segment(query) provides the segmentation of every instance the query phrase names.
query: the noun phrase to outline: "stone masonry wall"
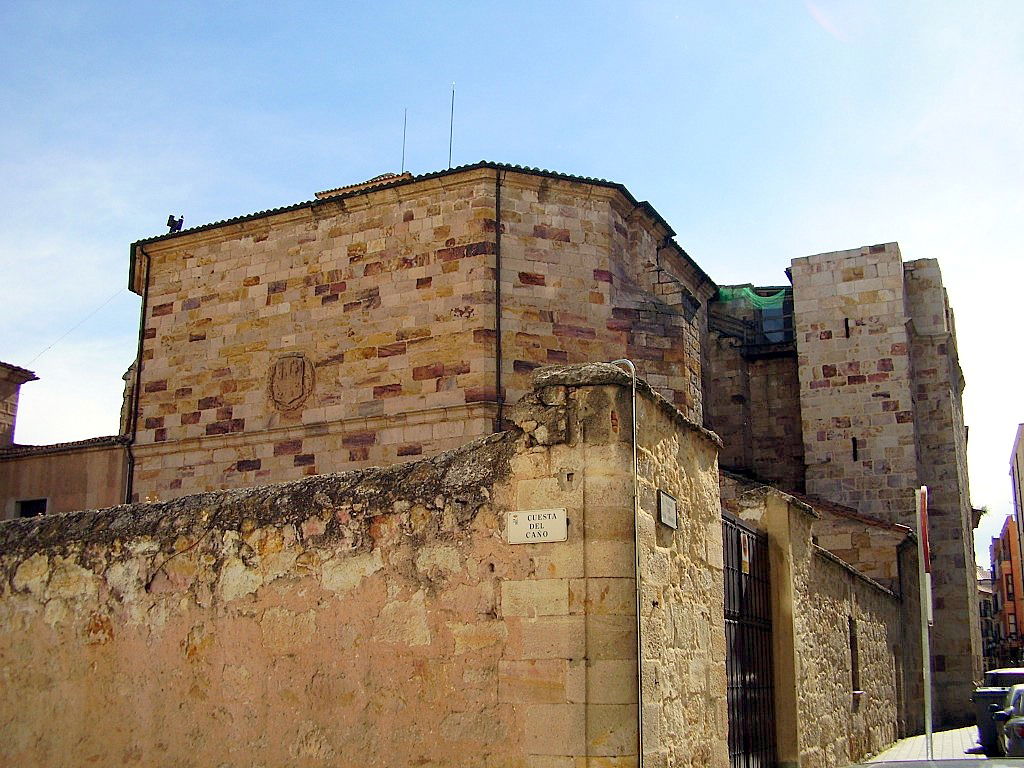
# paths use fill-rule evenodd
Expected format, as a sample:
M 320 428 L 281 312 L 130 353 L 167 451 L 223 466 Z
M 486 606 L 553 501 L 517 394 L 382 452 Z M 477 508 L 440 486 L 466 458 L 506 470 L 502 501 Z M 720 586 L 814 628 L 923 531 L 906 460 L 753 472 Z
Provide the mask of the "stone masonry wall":
M 801 768 L 836 768 L 856 762 L 921 727 L 917 713 L 921 690 L 919 624 L 916 582 L 908 580 L 907 572 L 916 577 L 916 561 L 904 542 L 892 540 L 887 559 L 895 563 L 894 592 L 815 543 L 815 531 L 835 517 L 774 488 L 729 474 L 722 474 L 722 508 L 767 532 L 772 559 L 772 592 L 777 736 L 782 764 L 800 763 Z M 857 635 L 858 696 L 853 693 L 854 666 L 850 641 L 850 617 Z M 769 505 L 782 505 L 773 515 Z
M 933 569 L 933 597 L 936 616 L 957 616 L 957 621 L 936 620 L 931 636 L 936 686 L 936 707 L 941 723 L 964 719 L 962 701 L 982 675 L 982 648 L 973 540 L 974 516 L 969 493 L 966 441 L 962 403 L 964 378 L 959 366 L 953 321 L 937 260 L 923 259 L 905 264 L 905 285 L 910 324 L 911 355 L 914 386 L 914 418 L 917 429 L 918 470 L 920 483 L 929 487 L 929 539 L 934 561 L 942 566 Z
M 800 385 L 794 356 L 746 359 L 735 340 L 713 331 L 708 338 L 708 371 L 705 375 L 708 382 L 705 408 L 707 425 L 723 438 L 723 451 L 719 461 L 723 466 L 752 473 L 786 489 L 802 491 L 804 487 L 803 435 L 800 414 Z
M 909 530 L 893 530 L 894 526 L 873 524 L 854 518 L 839 515 L 821 507 L 815 507 L 822 517 L 813 524 L 812 530 L 815 541 L 819 546 L 856 568 L 859 572 L 890 589 L 899 591 L 899 566 L 898 547 L 907 537 Z
M 802 679 L 800 705 L 805 724 L 802 768 L 831 768 L 857 762 L 896 741 L 899 700 L 896 660 L 901 644 L 899 604 L 892 594 L 867 581 L 820 548 L 814 548 L 806 560 L 807 600 L 801 601 L 797 617 L 797 631 L 800 638 Z M 857 665 L 851 660 L 853 642 L 856 646 Z M 857 640 L 851 641 L 851 631 Z
M 637 661 L 629 378 L 607 366 L 546 371 L 512 415 L 522 428 L 477 440 L 433 459 L 174 500 L 0 524 L 0 669 L 6 695 L 0 701 L 0 763 L 52 766 L 70 754 L 97 764 L 334 765 L 621 766 L 636 765 Z M 714 440 L 641 387 L 643 637 L 647 763 L 725 767 L 724 636 L 721 624 L 721 534 L 718 525 Z M 571 523 L 565 543 L 511 546 L 502 536 L 506 510 L 564 507 Z M 680 499 L 680 530 L 655 527 L 649 495 L 658 486 Z
M 13 442 L 19 395 L 20 391 L 20 383 L 13 383 L 0 378 L 0 446 L 7 446 Z
M 13 443 L 21 385 L 37 378 L 31 371 L 15 366 L 0 362 L 0 450 Z
M 908 339 L 903 298 L 903 265 L 896 243 L 796 259 L 792 263 L 795 322 L 801 387 L 800 398 L 803 431 L 807 492 L 894 522 L 911 525 L 914 507 L 913 494 L 917 476 Z
M 914 489 L 928 485 L 932 510 L 930 534 L 936 575 L 935 610 L 937 631 L 932 649 L 937 697 L 936 712 L 939 724 L 963 722 L 968 716 L 963 706 L 980 674 L 981 649 L 972 542 L 974 522 L 967 483 L 966 444 L 961 401 L 963 379 L 956 356 L 955 330 L 937 264 L 933 259 L 902 263 L 897 245 L 888 244 L 794 260 L 792 269 L 794 290 L 808 492 L 893 522 L 915 527 Z
M 404 460 L 450 448 L 493 430 L 493 277 L 490 260 L 494 247 L 493 182 L 476 173 L 447 184 L 418 184 L 414 194 L 378 191 L 140 246 L 150 260 L 135 482 L 138 498 L 166 498 L 198 491 L 292 479 L 305 475 Z
M 697 309 L 710 293 L 697 269 L 666 245 L 665 226 L 610 187 L 488 168 L 477 168 L 347 196 L 329 197 L 302 208 L 137 245 L 136 290 L 145 292 L 145 257 L 150 261 L 134 492 L 138 498 L 167 498 L 198 491 L 248 485 L 432 455 L 494 430 L 497 417 L 495 307 L 497 228 L 501 228 L 503 393 L 510 403 L 529 388 L 529 373 L 539 365 L 633 357 L 654 386 L 696 422 L 701 420 L 700 355 L 703 316 Z M 502 178 L 500 218 L 496 213 L 496 176 Z

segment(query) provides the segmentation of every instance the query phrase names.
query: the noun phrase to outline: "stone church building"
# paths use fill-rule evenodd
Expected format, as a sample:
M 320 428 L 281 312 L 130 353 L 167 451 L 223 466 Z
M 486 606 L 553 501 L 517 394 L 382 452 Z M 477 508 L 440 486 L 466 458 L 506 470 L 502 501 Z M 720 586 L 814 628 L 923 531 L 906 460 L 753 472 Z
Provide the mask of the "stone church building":
M 21 501 L 56 498 L 59 480 L 33 468 L 92 450 L 120 480 L 103 486 L 128 502 L 154 502 L 440 457 L 503 430 L 522 430 L 537 445 L 561 444 L 546 434 L 557 427 L 515 411 L 516 402 L 549 396 L 533 380 L 540 367 L 631 359 L 653 398 L 717 444 L 717 502 L 738 524 L 764 530 L 789 553 L 777 564 L 795 585 L 818 579 L 834 591 L 809 599 L 771 592 L 784 605 L 806 605 L 789 614 L 796 643 L 774 650 L 778 680 L 804 680 L 794 648 L 826 648 L 834 635 L 855 669 L 861 652 L 893 692 L 883 711 L 905 731 L 916 727 L 908 711 L 916 690 L 910 658 L 899 655 L 917 603 L 904 571 L 913 561 L 914 489 L 930 487 L 936 618 L 932 648 L 939 721 L 963 721 L 969 692 L 981 670 L 963 418 L 953 319 L 935 260 L 904 261 L 895 243 L 795 259 L 783 287 L 718 286 L 674 240 L 674 232 L 654 208 L 617 183 L 487 162 L 420 176 L 393 175 L 317 194 L 313 200 L 133 243 L 129 286 L 143 298 L 138 360 L 128 375 L 122 434 L 85 445 L 0 447 L 0 499 L 7 517 L 17 516 Z M 832 765 L 867 753 L 898 734 L 871 721 L 847 690 L 842 707 L 860 735 L 827 747 L 810 745 L 802 727 L 777 737 L 778 758 L 808 765 Z M 886 662 L 857 647 L 856 617 L 870 627 Z M 694 697 L 708 695 L 706 674 L 690 659 Z M 83 497 L 47 512 L 105 506 Z M 585 408 L 574 416 L 584 431 L 597 429 Z M 606 414 L 616 429 L 628 412 L 613 407 Z M 704 549 L 694 562 L 721 572 Z M 713 719 L 700 721 L 709 734 L 723 732 Z M 576 383 L 584 388 L 609 385 L 602 379 Z M 798 714 L 803 703 L 775 701 Z M 506 478 L 488 480 L 507 493 Z M 835 630 L 815 637 L 814 624 Z

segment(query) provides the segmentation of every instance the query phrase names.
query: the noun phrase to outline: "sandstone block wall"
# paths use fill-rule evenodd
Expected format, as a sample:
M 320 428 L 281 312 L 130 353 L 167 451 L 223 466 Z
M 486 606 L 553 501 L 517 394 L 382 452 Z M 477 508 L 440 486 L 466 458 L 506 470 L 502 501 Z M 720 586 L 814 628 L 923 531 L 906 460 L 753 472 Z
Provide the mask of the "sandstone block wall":
M 0 449 L 13 443 L 20 390 L 22 384 L 37 378 L 31 371 L 12 365 L 0 362 Z
M 800 637 L 802 678 L 800 706 L 807 728 L 804 732 L 804 759 L 801 764 L 806 768 L 832 767 L 856 762 L 889 746 L 898 738 L 899 705 L 903 700 L 896 660 L 901 652 L 901 608 L 894 596 L 867 581 L 821 549 L 814 549 L 806 560 L 807 600 L 801 601 L 797 616 L 797 632 Z
M 938 723 L 963 722 L 968 716 L 963 705 L 981 672 L 981 648 L 972 541 L 974 522 L 967 483 L 966 442 L 961 400 L 963 381 L 956 354 L 955 330 L 937 264 L 933 259 L 903 263 L 897 245 L 889 244 L 793 260 L 793 276 L 808 492 L 898 524 L 915 526 L 914 489 L 926 484 L 930 491 L 930 536 L 934 564 L 936 628 L 932 645 Z
M 914 418 L 918 428 L 917 454 L 920 483 L 929 487 L 929 533 L 933 560 L 944 565 L 933 569 L 933 594 L 936 608 L 945 616 L 958 616 L 957 622 L 936 620 L 931 639 L 936 673 L 936 694 L 943 720 L 962 719 L 962 696 L 982 677 L 982 645 L 972 530 L 977 524 L 970 499 L 967 460 L 967 439 L 961 400 L 965 381 L 958 361 L 954 321 L 936 259 L 921 259 L 905 264 L 905 277 L 914 382 Z
M 815 521 L 812 528 L 814 539 L 819 546 L 856 568 L 859 572 L 890 589 L 899 591 L 899 546 L 908 539 L 909 529 L 894 530 L 895 526 L 880 522 L 874 524 L 832 512 L 825 506 L 815 506 L 822 518 Z
M 792 266 L 796 338 L 799 358 L 800 406 L 802 416 L 807 492 L 901 524 L 913 524 L 913 490 L 917 481 L 909 340 L 905 325 L 903 265 L 896 243 L 795 259 Z
M 922 691 L 915 551 L 904 542 L 893 540 L 887 556 L 896 574 L 892 590 L 870 578 L 814 542 L 820 525 L 829 530 L 830 514 L 768 486 L 725 474 L 722 483 L 722 507 L 768 533 L 770 557 L 776 729 L 780 764 L 834 768 L 858 761 L 922 727 L 918 704 Z M 856 635 L 856 657 L 851 642 L 851 629 Z
M 714 288 L 669 240 L 666 225 L 614 185 L 586 183 L 492 167 L 478 167 L 322 199 L 303 207 L 136 244 L 133 288 L 146 296 L 134 491 L 136 498 L 163 499 L 199 491 L 287 479 L 432 455 L 494 430 L 500 394 L 510 403 L 529 388 L 529 374 L 537 365 L 634 358 L 649 381 L 695 421 L 701 421 L 700 352 L 704 316 L 698 310 Z M 502 393 L 496 392 L 496 255 L 501 235 Z M 501 211 L 495 210 L 501 176 Z
M 743 356 L 738 340 L 712 330 L 708 339 L 707 389 L 705 411 L 707 425 L 723 438 L 723 449 L 720 464 L 729 468 L 749 472 L 790 490 L 803 491 L 805 475 L 803 437 L 800 413 L 800 385 L 795 355 L 748 359 Z
M 511 414 L 522 428 L 480 439 L 429 460 L 267 486 L 0 524 L 0 673 L 6 688 L 0 703 L 0 763 L 50 766 L 73 754 L 83 763 L 253 765 L 623 766 L 636 764 L 637 654 L 629 379 L 608 367 L 543 372 L 536 388 Z M 714 440 L 644 388 L 640 390 L 643 508 L 640 518 L 645 736 L 648 764 L 725 766 L 724 635 L 721 623 L 722 573 Z M 503 536 L 505 511 L 563 506 L 571 523 L 566 543 L 509 546 Z M 679 498 L 680 530 L 656 526 L 649 497 L 659 487 Z

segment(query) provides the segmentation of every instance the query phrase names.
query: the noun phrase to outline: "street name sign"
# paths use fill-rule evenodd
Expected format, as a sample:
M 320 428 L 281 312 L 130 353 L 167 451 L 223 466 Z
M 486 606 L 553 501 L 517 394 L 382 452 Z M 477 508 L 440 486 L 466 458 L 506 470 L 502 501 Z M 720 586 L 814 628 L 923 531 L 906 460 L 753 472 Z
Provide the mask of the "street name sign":
M 566 508 L 544 509 L 511 511 L 507 513 L 506 537 L 509 544 L 527 544 L 561 542 L 566 541 L 568 528 Z

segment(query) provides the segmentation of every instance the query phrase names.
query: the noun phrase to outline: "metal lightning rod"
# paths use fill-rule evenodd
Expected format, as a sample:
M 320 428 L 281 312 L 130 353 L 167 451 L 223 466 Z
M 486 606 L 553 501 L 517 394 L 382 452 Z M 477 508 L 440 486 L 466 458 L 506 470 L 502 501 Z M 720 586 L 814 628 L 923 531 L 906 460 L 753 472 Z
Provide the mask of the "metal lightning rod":
M 407 124 L 407 109 L 405 107 L 403 117 L 403 129 L 402 150 L 401 173 L 404 173 L 404 169 L 406 146 Z
M 449 155 L 448 162 L 448 168 L 451 169 L 452 165 L 452 154 L 453 132 L 454 115 L 455 93 L 455 83 L 453 80 L 452 87 L 450 123 Z

